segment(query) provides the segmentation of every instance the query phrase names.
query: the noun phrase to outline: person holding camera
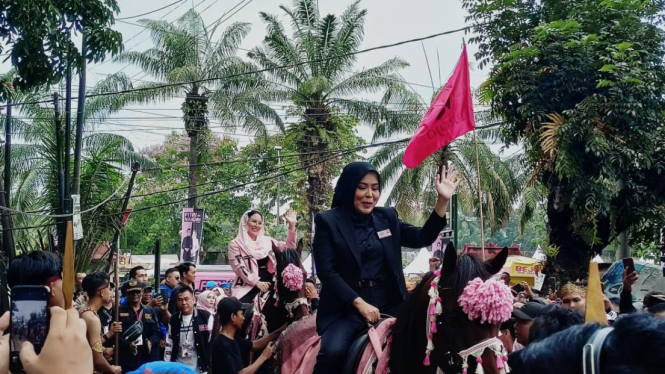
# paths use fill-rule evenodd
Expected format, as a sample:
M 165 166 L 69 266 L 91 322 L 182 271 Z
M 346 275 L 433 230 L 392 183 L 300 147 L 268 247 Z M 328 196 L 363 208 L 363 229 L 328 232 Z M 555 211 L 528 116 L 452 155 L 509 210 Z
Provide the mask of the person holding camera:
M 144 308 L 141 303 L 143 291 L 148 285 L 133 279 L 122 285 L 122 292 L 126 297 L 126 302 L 119 307 L 119 319 L 122 325 L 122 333 L 120 337 L 119 356 L 119 360 L 118 364 L 122 367 L 124 373 L 132 371 L 144 364 L 151 361 L 151 355 L 152 349 L 159 349 L 159 345 L 161 338 L 161 332 L 158 324 L 158 320 L 157 316 L 152 308 Z
M 242 303 L 235 297 L 228 297 L 221 300 L 217 307 L 217 317 L 221 326 L 221 332 L 214 340 L 212 347 L 212 358 L 210 374 L 253 374 L 259 372 L 265 362 L 272 358 L 275 350 L 272 341 L 278 338 L 285 326 L 264 337 L 253 342 L 240 337 L 236 336 L 237 331 L 241 329 L 245 320 L 244 313 L 251 305 Z M 252 365 L 245 367 L 242 359 L 250 352 L 263 352 Z

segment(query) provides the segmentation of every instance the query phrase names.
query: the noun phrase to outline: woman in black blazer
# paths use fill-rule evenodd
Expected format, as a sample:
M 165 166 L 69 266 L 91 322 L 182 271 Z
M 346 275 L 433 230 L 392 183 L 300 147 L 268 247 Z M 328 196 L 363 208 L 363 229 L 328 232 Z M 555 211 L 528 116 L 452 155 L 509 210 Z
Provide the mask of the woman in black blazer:
M 317 330 L 321 337 L 321 345 L 314 374 L 339 373 L 347 355 L 347 351 L 354 340 L 367 326 L 367 322 L 376 322 L 382 314 L 395 316 L 398 308 L 407 295 L 401 260 L 401 247 L 420 248 L 431 245 L 446 224 L 445 214 L 448 202 L 454 193 L 457 183 L 456 172 L 449 168 L 443 176 L 438 176 L 436 186 L 438 199 L 434 210 L 423 227 L 419 228 L 400 221 L 394 208 L 375 207 L 381 193 L 381 182 L 379 173 L 369 163 L 357 162 L 345 166 L 336 186 L 331 210 L 317 214 L 315 218 L 315 234 L 313 244 L 313 253 L 317 271 L 322 287 L 317 315 Z

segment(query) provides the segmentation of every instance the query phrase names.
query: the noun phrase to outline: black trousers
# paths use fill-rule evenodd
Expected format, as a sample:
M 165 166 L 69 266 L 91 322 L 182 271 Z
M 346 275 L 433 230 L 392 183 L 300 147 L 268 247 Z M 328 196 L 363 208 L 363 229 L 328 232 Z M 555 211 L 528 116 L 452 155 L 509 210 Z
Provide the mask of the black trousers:
M 313 374 L 340 374 L 343 367 L 346 361 L 350 347 L 363 331 L 368 330 L 368 324 L 365 319 L 356 309 L 347 311 L 349 312 L 328 325 L 321 335 L 321 344 Z M 359 296 L 365 301 L 379 309 L 381 313 L 395 317 L 401 300 L 396 298 L 389 288 L 385 287 L 376 287 L 372 288 L 360 289 Z

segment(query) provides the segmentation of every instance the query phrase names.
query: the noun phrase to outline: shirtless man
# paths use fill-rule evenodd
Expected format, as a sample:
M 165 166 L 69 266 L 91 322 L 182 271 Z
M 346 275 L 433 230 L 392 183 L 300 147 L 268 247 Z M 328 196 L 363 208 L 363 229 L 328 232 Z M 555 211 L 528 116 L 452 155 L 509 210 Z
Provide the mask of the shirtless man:
M 122 332 L 122 326 L 118 323 L 113 323 L 106 334 L 102 334 L 102 325 L 99 317 L 97 313 L 103 305 L 107 304 L 112 297 L 110 290 L 110 280 L 108 275 L 102 272 L 96 272 L 86 276 L 82 283 L 82 288 L 87 294 L 89 298 L 87 304 L 80 311 L 81 318 L 85 321 L 87 328 L 87 338 L 92 350 L 95 373 L 121 374 L 122 370 L 120 366 L 112 366 L 104 357 L 103 343 L 112 338 L 114 334 Z

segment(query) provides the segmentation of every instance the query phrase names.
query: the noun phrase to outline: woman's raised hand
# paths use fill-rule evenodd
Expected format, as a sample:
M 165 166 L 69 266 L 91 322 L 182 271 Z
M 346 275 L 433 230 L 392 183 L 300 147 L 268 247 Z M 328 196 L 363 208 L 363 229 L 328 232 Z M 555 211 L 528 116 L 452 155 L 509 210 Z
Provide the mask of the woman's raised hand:
M 449 201 L 454 194 L 459 182 L 457 175 L 457 173 L 452 165 L 449 167 L 443 166 L 439 174 L 437 175 L 436 188 L 439 198 Z
M 285 215 L 284 216 L 285 219 L 288 224 L 290 229 L 294 229 L 297 222 L 297 217 L 296 213 L 293 209 L 289 209 Z

